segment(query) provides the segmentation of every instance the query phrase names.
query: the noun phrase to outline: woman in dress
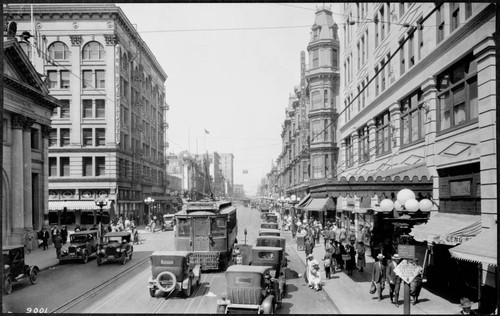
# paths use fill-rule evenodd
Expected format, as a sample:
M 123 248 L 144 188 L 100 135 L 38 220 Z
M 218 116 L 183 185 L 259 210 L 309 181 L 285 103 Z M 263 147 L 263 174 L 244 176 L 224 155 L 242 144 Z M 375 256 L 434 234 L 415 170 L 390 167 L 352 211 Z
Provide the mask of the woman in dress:
M 357 256 L 357 267 L 361 273 L 363 270 L 366 265 L 366 260 L 365 255 L 366 249 L 363 241 L 361 241 L 358 243 Z
M 349 276 L 352 276 L 352 273 L 355 268 L 355 252 L 354 247 L 350 244 L 346 244 L 345 249 L 346 254 L 349 259 L 345 260 L 345 265 L 347 272 Z

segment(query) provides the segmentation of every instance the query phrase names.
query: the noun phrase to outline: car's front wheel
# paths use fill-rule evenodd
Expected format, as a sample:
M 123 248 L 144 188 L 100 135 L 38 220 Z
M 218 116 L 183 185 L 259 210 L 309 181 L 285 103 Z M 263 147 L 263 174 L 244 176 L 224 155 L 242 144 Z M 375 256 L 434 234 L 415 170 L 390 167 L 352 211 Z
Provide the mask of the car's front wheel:
M 193 279 L 189 278 L 187 288 L 182 290 L 185 297 L 190 297 L 192 290 L 192 280 Z
M 123 252 L 122 259 L 121 263 L 124 265 L 126 263 L 127 259 L 127 255 L 128 254 L 124 253 Z
M 38 276 L 38 272 L 36 268 L 32 268 L 30 272 L 29 279 L 31 283 L 32 285 L 33 283 L 33 285 L 37 283 Z
M 87 263 L 88 261 L 88 255 L 87 251 L 84 251 L 83 254 L 82 261 L 83 263 Z
M 4 294 L 8 295 L 11 294 L 12 290 L 12 280 L 10 276 L 7 276 L 5 279 L 3 286 L 3 290 Z

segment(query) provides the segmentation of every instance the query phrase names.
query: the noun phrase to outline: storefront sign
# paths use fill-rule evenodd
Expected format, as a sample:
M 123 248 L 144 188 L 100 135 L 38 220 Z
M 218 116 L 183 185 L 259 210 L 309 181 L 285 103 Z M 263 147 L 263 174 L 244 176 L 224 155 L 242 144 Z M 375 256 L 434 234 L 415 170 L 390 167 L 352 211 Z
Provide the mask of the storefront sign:
M 449 182 L 450 186 L 450 196 L 470 196 L 471 194 L 471 180 L 467 180 L 463 181 L 451 181 Z
M 420 267 L 415 264 L 411 261 L 405 260 L 403 260 L 400 264 L 399 263 L 394 271 L 404 282 L 409 283 L 420 273 Z
M 398 253 L 401 258 L 410 259 L 414 259 L 415 257 L 415 246 L 413 245 L 407 245 L 399 244 L 398 247 Z

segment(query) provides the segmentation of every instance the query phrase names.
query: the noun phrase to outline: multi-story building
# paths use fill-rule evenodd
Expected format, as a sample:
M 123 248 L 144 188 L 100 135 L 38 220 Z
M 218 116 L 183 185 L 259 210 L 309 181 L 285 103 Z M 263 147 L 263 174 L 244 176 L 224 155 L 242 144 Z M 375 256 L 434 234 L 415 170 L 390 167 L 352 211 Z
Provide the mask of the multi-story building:
M 478 284 L 478 269 L 482 271 L 484 285 L 492 284 L 493 266 L 477 264 L 484 261 L 472 251 L 466 262 L 450 258 L 450 249 L 480 232 L 496 226 L 497 206 L 496 135 L 495 14 L 495 5 L 490 3 L 451 2 L 427 3 L 403 3 L 344 3 L 342 65 L 343 109 L 338 121 L 340 149 L 337 173 L 339 180 L 327 185 L 326 192 L 338 196 L 338 207 L 365 213 L 367 208 L 387 197 L 395 201 L 399 190 L 410 187 L 416 194 L 416 199 L 429 198 L 435 205 L 427 222 L 425 214 L 409 214 L 412 218 L 407 220 L 388 217 L 384 222 L 385 232 L 390 231 L 394 248 L 383 250 L 393 252 L 401 241 L 399 232 L 412 235 L 411 243 L 424 249 L 417 255 L 424 264 L 430 286 L 443 287 L 450 293 L 477 298 L 477 289 L 483 289 L 483 301 L 494 293 L 489 286 Z M 413 217 L 423 218 L 428 224 L 413 227 Z M 347 187 L 354 202 L 352 208 L 344 194 Z M 310 191 L 325 191 L 324 186 Z
M 222 172 L 220 168 L 221 160 L 220 155 L 216 152 L 212 152 L 214 153 L 209 153 L 209 158 L 210 168 L 209 173 L 212 179 L 211 186 L 211 191 L 215 197 L 219 197 L 224 196 L 224 178 Z
M 112 4 L 53 4 L 47 5 L 32 5 L 33 17 L 29 5 L 8 5 L 4 11 L 7 17 L 18 20 L 19 31 L 29 31 L 34 37 L 29 42 L 21 44 L 30 56 L 32 50 L 37 50 L 32 61 L 38 72 L 44 74 L 50 93 L 64 104 L 53 113 L 49 140 L 49 222 L 61 224 L 93 224 L 99 215 L 95 200 L 99 198 L 108 201 L 104 207 L 104 220 L 121 215 L 143 218 L 144 198 L 165 195 L 165 134 L 168 127 L 166 121 L 165 82 L 167 75 L 134 27 L 120 8 Z M 154 205 L 153 209 L 161 209 L 165 205 Z M 35 31 L 31 30 L 32 18 Z
M 5 21 L 2 58 L 3 66 L 3 83 L 2 162 L 2 195 L 1 199 L 2 217 L 2 244 L 24 244 L 26 233 L 40 230 L 43 225 L 47 225 L 48 165 L 48 141 L 50 126 L 50 117 L 53 110 L 58 106 L 62 105 L 57 99 L 49 95 L 49 91 L 15 38 L 20 34 L 14 21 Z
M 225 192 L 224 192 L 226 197 L 231 197 L 233 196 L 234 184 L 234 155 L 231 153 L 219 153 L 220 157 L 220 168 L 225 179 L 226 179 Z
M 246 197 L 244 187 L 244 185 L 239 184 L 235 184 L 234 187 L 234 191 L 233 198 L 240 199 L 244 198 Z

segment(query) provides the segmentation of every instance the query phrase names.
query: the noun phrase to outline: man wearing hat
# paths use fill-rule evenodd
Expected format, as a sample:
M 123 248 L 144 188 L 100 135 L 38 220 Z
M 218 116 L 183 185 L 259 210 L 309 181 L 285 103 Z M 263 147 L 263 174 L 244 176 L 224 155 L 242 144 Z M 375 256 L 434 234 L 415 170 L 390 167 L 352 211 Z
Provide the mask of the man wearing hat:
M 401 258 L 398 254 L 394 254 L 391 259 L 391 260 L 386 269 L 386 274 L 389 285 L 389 291 L 391 302 L 397 307 L 399 306 L 398 302 L 399 296 L 399 292 L 401 283 L 401 279 L 395 272 L 395 270 L 401 259 Z
M 463 298 L 461 299 L 460 300 L 460 307 L 462 307 L 462 311 L 460 313 L 463 315 L 477 315 L 477 313 L 471 309 L 472 307 L 472 302 L 467 298 Z
M 384 257 L 381 253 L 377 255 L 377 257 L 378 261 L 373 264 L 372 275 L 372 282 L 375 283 L 377 289 L 378 299 L 379 303 L 382 299 L 382 290 L 383 292 L 386 276 L 386 267 L 384 266 L 382 261 Z

